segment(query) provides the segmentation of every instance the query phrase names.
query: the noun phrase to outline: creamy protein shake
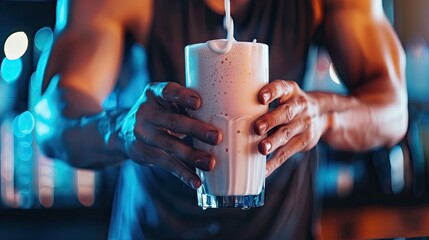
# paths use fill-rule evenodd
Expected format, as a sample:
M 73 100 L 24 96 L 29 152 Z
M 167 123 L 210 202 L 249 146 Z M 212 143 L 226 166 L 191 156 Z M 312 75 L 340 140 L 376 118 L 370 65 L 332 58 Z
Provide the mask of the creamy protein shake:
M 227 31 L 227 38 L 190 45 L 185 48 L 186 86 L 195 90 L 199 93 L 202 99 L 202 107 L 197 111 L 189 111 L 190 116 L 212 124 L 221 130 L 223 135 L 223 141 L 217 146 L 208 145 L 198 140 L 194 140 L 194 147 L 214 154 L 217 163 L 213 171 L 205 172 L 197 169 L 197 173 L 202 181 L 202 185 L 197 191 L 198 203 L 203 209 L 225 207 L 240 207 L 244 209 L 262 206 L 264 202 L 265 173 L 266 157 L 258 152 L 258 144 L 264 137 L 256 135 L 253 130 L 253 123 L 255 119 L 268 111 L 268 106 L 259 103 L 257 97 L 258 93 L 262 87 L 268 83 L 268 45 L 254 42 L 237 42 L 234 38 L 234 25 L 230 13 L 230 0 L 225 0 L 225 17 L 224 26 Z
M 268 45 L 252 42 L 232 42 L 228 52 L 221 54 L 214 51 L 209 45 L 221 48 L 225 46 L 227 40 L 213 40 L 206 43 L 195 44 L 185 47 L 186 75 L 186 83 L 188 87 L 197 91 L 202 98 L 202 105 L 201 109 L 189 113 L 192 117 L 212 124 L 222 130 L 223 140 L 218 146 L 212 146 L 197 140 L 194 141 L 194 147 L 213 153 L 216 159 L 216 166 L 212 172 L 197 171 L 202 181 L 202 186 L 198 190 L 199 205 L 204 208 L 211 207 L 241 207 L 245 208 L 263 205 L 266 157 L 258 152 L 258 143 L 264 138 L 255 134 L 253 130 L 254 120 L 268 111 L 268 107 L 259 103 L 257 96 L 262 87 L 268 83 Z

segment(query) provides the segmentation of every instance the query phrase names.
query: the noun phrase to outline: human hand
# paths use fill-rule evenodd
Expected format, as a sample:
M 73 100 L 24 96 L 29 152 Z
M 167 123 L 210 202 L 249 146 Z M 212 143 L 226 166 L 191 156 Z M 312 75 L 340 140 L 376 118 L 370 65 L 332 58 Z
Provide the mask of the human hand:
M 201 122 L 186 115 L 185 109 L 196 110 L 201 107 L 201 98 L 195 91 L 184 87 L 176 83 L 165 83 L 152 83 L 147 86 L 141 97 L 126 117 L 122 126 L 121 132 L 125 139 L 125 148 L 128 155 L 131 159 L 141 164 L 148 165 L 156 165 L 161 167 L 170 172 L 180 179 L 189 186 L 196 189 L 201 185 L 201 181 L 195 172 L 191 167 L 195 167 L 205 171 L 209 171 L 213 169 L 215 165 L 215 160 L 212 154 L 196 149 L 184 142 L 179 136 L 181 134 L 189 135 L 204 142 L 212 145 L 216 145 L 220 143 L 222 139 L 221 132 L 213 126 L 207 123 Z
M 266 105 L 277 99 L 278 103 L 277 107 L 272 111 L 263 115 L 256 120 L 254 124 L 254 129 L 257 134 L 263 135 L 268 133 L 268 137 L 262 140 L 258 146 L 260 152 L 265 155 L 271 154 L 266 166 L 266 175 L 267 177 L 275 170 L 279 167 L 289 158 L 296 153 L 309 150 L 315 146 L 321 137 L 327 127 L 327 120 L 322 114 L 317 93 L 313 94 L 304 92 L 294 81 L 275 80 L 262 88 L 258 95 L 259 102 Z

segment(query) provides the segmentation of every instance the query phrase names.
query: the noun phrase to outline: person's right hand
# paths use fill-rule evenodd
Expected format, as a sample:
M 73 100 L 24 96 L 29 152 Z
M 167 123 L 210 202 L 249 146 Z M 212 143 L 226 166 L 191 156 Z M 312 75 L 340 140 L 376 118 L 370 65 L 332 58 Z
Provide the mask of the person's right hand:
M 213 169 L 215 165 L 215 160 L 212 154 L 194 148 L 178 137 L 180 133 L 191 136 L 204 142 L 212 145 L 216 145 L 220 143 L 222 139 L 221 131 L 220 131 L 210 124 L 199 121 L 186 115 L 186 109 L 195 110 L 201 108 L 201 98 L 194 90 L 184 87 L 176 83 L 164 83 L 152 83 L 147 86 L 140 98 L 124 119 L 121 129 L 121 134 L 124 138 L 125 142 L 125 151 L 130 158 L 138 163 L 145 165 L 154 165 L 159 166 L 170 172 L 180 179 L 189 186 L 196 189 L 201 185 L 201 181 L 195 172 L 191 167 L 195 167 L 205 171 L 209 171 Z

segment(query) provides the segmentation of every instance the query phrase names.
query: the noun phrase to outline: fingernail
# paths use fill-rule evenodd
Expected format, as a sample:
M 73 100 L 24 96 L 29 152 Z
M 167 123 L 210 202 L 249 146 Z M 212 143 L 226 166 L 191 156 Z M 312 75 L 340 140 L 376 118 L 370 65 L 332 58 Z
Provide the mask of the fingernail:
M 192 178 L 189 180 L 189 184 L 193 189 L 197 189 L 199 186 L 199 181 L 196 179 Z
M 264 92 L 263 94 L 263 98 L 265 102 L 268 102 L 269 101 L 271 97 L 271 93 L 267 92 Z
M 206 137 L 206 140 L 212 143 L 217 143 L 218 136 L 218 132 L 216 131 L 208 131 L 206 134 L 205 139 Z
M 187 104 L 190 108 L 195 109 L 197 108 L 198 103 L 198 99 L 195 97 L 194 96 L 190 96 L 189 98 L 188 96 L 187 103 Z
M 266 168 L 265 174 L 266 178 L 268 176 L 269 172 L 268 168 L 267 170 Z
M 211 166 L 212 157 L 210 156 L 204 155 L 200 157 L 199 158 L 196 162 L 196 167 L 202 170 L 206 170 L 206 171 L 210 170 Z
M 267 131 L 268 125 L 266 122 L 260 122 L 258 125 L 259 132 L 262 134 L 265 133 L 266 129 Z
M 272 148 L 272 144 L 268 141 L 267 141 L 263 143 L 266 151 L 267 153 L 270 152 L 271 148 Z

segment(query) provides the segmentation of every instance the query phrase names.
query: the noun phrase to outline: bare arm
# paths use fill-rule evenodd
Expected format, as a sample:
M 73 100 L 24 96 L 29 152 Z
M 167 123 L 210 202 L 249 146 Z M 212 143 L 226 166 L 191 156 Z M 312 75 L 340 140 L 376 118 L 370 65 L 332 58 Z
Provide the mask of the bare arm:
M 323 16 L 325 24 L 325 38 L 327 46 L 336 67 L 342 78 L 352 90 L 350 96 L 341 96 L 336 94 L 323 92 L 314 92 L 306 93 L 297 86 L 295 82 L 279 80 L 273 82 L 262 89 L 259 96 L 261 103 L 267 104 L 275 100 L 279 101 L 279 107 L 273 111 L 259 118 L 255 123 L 255 131 L 261 135 L 272 129 L 272 133 L 258 145 L 262 154 L 273 154 L 267 164 L 268 175 L 295 153 L 313 148 L 322 137 L 331 146 L 338 149 L 357 151 L 363 151 L 382 146 L 391 146 L 400 140 L 405 134 L 407 127 L 407 101 L 404 72 L 404 55 L 398 40 L 384 15 L 380 0 L 325 0 L 323 4 Z
M 125 157 L 117 147 L 121 145 L 112 146 L 106 151 L 99 151 L 106 146 L 104 139 L 104 130 L 97 127 L 99 121 L 103 119 L 98 117 L 88 117 L 102 114 L 103 110 L 101 106 L 104 99 L 111 91 L 115 84 L 122 55 L 123 36 L 125 29 L 121 21 L 112 17 L 108 12 L 105 6 L 96 6 L 96 1 L 76 1 L 68 2 L 68 21 L 65 29 L 61 29 L 53 47 L 44 77 L 43 88 L 44 92 L 42 97 L 35 109 L 42 131 L 38 131 L 38 138 L 44 151 L 47 155 L 67 161 L 71 165 L 79 167 L 98 167 L 122 161 Z M 115 142 L 108 138 L 107 142 Z M 82 123 L 82 119 L 89 120 Z
M 326 30 L 325 35 L 329 50 L 338 71 L 346 83 L 353 88 L 351 96 L 344 98 L 330 95 L 323 107 L 329 117 L 329 126 L 323 138 L 331 145 L 336 148 L 350 150 L 365 150 L 381 146 L 391 147 L 404 136 L 407 128 L 407 102 L 405 76 L 405 57 L 399 41 L 384 14 L 380 1 L 369 0 L 346 3 L 336 0 L 327 0 L 326 9 Z
M 75 0 L 71 5 L 68 24 L 55 43 L 46 71 L 44 85 L 46 90 L 36 107 L 38 130 L 37 135 L 44 151 L 49 156 L 61 159 L 76 167 L 95 168 L 119 163 L 128 158 L 141 164 L 158 165 L 175 175 L 191 187 L 198 188 L 201 182 L 194 170 L 187 166 L 197 167 L 203 170 L 211 170 L 214 166 L 214 157 L 210 154 L 193 148 L 180 139 L 169 133 L 171 132 L 186 134 L 211 144 L 218 144 L 221 140 L 221 134 L 213 126 L 190 118 L 182 114 L 185 108 L 196 110 L 202 105 L 198 94 L 177 84 L 169 83 L 152 83 L 147 86 L 139 99 L 131 109 L 118 109 L 111 111 L 103 110 L 102 103 L 115 86 L 121 58 L 125 31 L 130 30 L 139 42 L 144 44 L 149 31 L 153 2 L 149 0 Z
M 51 54 L 44 78 L 43 89 L 47 87 L 54 75 L 60 74 L 61 78 L 58 87 L 65 91 L 64 95 L 68 96 L 67 92 L 79 92 L 94 99 L 90 105 L 80 104 L 79 98 L 67 97 L 67 114 L 79 117 L 84 113 L 95 113 L 100 112 L 102 102 L 115 86 L 118 72 L 122 57 L 122 51 L 125 31 L 131 31 L 141 43 L 145 43 L 150 28 L 152 16 L 152 1 L 148 0 L 98 0 L 94 1 L 78 0 L 71 1 L 63 0 L 67 2 L 67 24 L 64 29 L 60 29 Z

